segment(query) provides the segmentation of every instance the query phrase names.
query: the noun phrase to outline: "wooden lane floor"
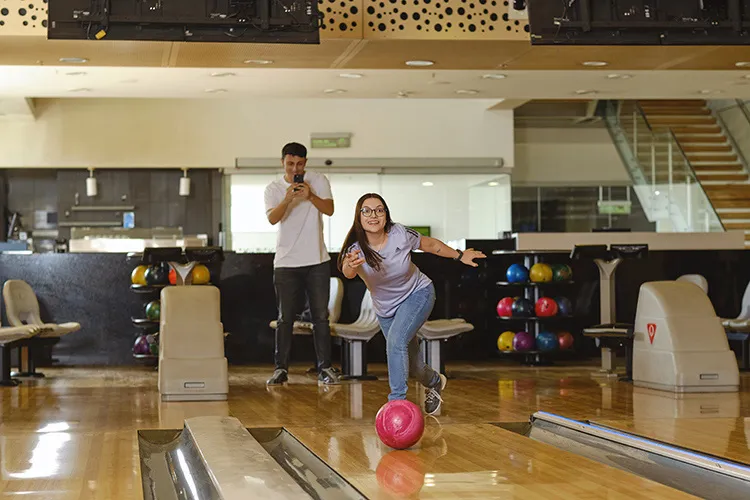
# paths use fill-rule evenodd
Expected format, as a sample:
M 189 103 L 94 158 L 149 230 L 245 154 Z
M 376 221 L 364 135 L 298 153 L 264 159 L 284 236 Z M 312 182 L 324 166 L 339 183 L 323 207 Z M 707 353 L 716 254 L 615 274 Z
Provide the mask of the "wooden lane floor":
M 384 365 L 368 367 L 382 380 L 320 388 L 315 378 L 304 374 L 307 366 L 293 367 L 287 387 L 269 390 L 264 385 L 272 370 L 268 367 L 232 367 L 230 371 L 230 394 L 227 402 L 164 403 L 159 400 L 156 371 L 148 367 L 43 369 L 46 379 L 26 380 L 18 387 L 0 388 L 0 499 L 142 499 L 137 434 L 138 429 L 182 429 L 184 418 L 207 415 L 234 416 L 246 427 L 322 428 L 329 426 L 361 433 L 371 432 L 377 410 L 385 401 L 389 390 Z M 750 417 L 750 376 L 742 374 L 742 392 L 718 405 L 685 404 L 646 390 L 645 394 L 625 383 L 600 383 L 590 377 L 598 368 L 596 361 L 586 367 L 523 368 L 513 364 L 449 365 L 449 370 L 456 378 L 449 380 L 439 421 L 444 429 L 463 429 L 492 422 L 525 422 L 538 409 L 577 419 L 632 422 L 645 418 L 694 418 L 701 409 L 714 411 L 713 417 L 735 419 Z M 461 436 L 450 431 L 446 440 L 452 452 L 461 453 Z M 417 392 L 411 383 L 409 397 L 416 401 Z M 492 427 L 492 435 L 503 436 L 502 429 Z M 488 469 L 473 464 L 467 472 Z M 460 474 L 454 469 L 440 469 L 447 473 Z M 510 439 L 531 440 L 514 434 Z
M 320 428 L 286 428 L 298 439 L 368 498 L 376 499 L 395 498 L 445 499 L 473 498 L 534 499 L 631 499 L 638 498 L 663 499 L 696 498 L 679 491 L 648 480 L 557 449 L 489 424 L 454 424 L 442 426 L 428 422 L 422 441 L 411 450 L 393 450 L 381 444 L 372 426 L 331 426 Z

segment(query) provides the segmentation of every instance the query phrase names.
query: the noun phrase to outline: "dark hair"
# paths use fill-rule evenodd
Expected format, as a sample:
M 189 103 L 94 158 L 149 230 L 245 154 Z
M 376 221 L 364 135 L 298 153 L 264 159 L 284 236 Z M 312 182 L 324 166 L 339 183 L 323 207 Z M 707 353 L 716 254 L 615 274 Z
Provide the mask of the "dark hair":
M 288 155 L 295 156 L 303 158 L 307 158 L 307 149 L 303 144 L 292 142 L 285 145 L 282 149 L 282 159 Z
M 361 210 L 365 200 L 373 198 L 378 199 L 383 205 L 386 212 L 385 216 L 386 220 L 384 227 L 386 233 L 388 233 L 393 224 L 388 206 L 384 199 L 379 194 L 373 193 L 366 193 L 360 197 L 356 205 L 353 224 L 346 237 L 338 258 L 338 269 L 343 272 L 342 270 L 344 259 L 349 248 L 353 243 L 358 243 L 368 265 L 374 269 L 379 271 L 382 257 L 368 245 L 366 233 L 361 222 Z

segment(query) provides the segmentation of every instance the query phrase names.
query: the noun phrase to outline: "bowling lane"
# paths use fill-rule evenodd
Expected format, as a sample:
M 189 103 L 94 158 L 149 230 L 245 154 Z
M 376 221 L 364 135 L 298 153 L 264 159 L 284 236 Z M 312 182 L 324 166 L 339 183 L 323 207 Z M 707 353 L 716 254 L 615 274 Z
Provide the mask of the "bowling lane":
M 750 465 L 750 418 L 683 418 L 673 419 L 665 418 L 663 419 L 604 420 L 592 420 L 593 423 L 628 432 L 643 437 L 738 462 Z
M 372 426 L 287 427 L 287 430 L 367 497 L 374 499 L 397 498 L 436 498 L 587 499 L 626 499 L 639 498 L 662 499 L 695 498 L 671 488 L 563 451 L 489 424 L 455 424 L 441 426 L 429 417 L 423 438 L 413 450 L 392 450 L 380 442 Z

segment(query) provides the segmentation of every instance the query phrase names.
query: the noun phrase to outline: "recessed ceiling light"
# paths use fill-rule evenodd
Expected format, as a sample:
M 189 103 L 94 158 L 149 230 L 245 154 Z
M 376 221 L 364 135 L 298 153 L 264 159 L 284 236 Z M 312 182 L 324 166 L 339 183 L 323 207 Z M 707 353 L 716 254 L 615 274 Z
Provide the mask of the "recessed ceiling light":
M 219 88 L 213 89 L 215 88 L 210 88 L 212 89 L 206 89 L 205 92 L 208 93 L 225 93 L 229 91 L 227 89 Z
M 607 75 L 608 80 L 609 79 L 629 79 L 633 77 L 633 75 L 627 74 L 611 74 Z
M 595 90 L 584 89 L 580 89 L 575 91 L 575 94 L 580 95 L 597 94 L 597 91 Z
M 88 59 L 84 58 L 72 57 L 64 57 L 59 59 L 59 62 L 64 63 L 71 63 L 80 64 L 87 63 Z
M 236 74 L 232 72 L 214 72 L 209 75 L 212 77 L 227 77 L 236 76 Z
M 434 186 L 434 184 L 433 183 L 429 181 L 424 181 L 426 182 L 422 182 L 422 186 L 429 187 Z
M 363 75 L 359 73 L 342 73 L 338 76 L 342 78 L 353 79 L 359 79 L 363 77 Z
M 64 74 L 67 76 L 84 76 L 88 73 L 80 71 L 79 71 L 77 72 L 68 72 Z
M 719 94 L 724 92 L 720 90 L 706 89 L 704 89 L 697 92 L 700 94 L 706 95 L 711 94 Z
M 750 67 L 750 62 L 736 62 L 734 66 L 742 68 L 746 67 Z
M 262 59 L 249 59 L 242 62 L 245 64 L 266 65 L 271 64 L 274 62 L 272 60 Z
M 478 94 L 478 91 L 477 90 L 467 89 L 458 89 L 460 90 L 456 90 L 455 93 L 461 95 L 473 95 Z
M 417 67 L 428 67 L 434 65 L 434 61 L 424 60 L 409 60 L 404 63 L 408 66 Z
M 481 78 L 483 79 L 500 80 L 507 78 L 507 75 L 501 74 L 483 74 Z
M 496 181 L 492 181 L 488 183 L 488 186 L 498 186 L 499 184 L 500 183 Z
M 75 88 L 74 89 L 70 89 L 67 91 L 71 92 L 76 93 L 86 92 L 89 92 L 93 89 L 87 88 Z
M 439 80 L 431 80 L 427 83 L 430 85 L 449 85 L 450 83 L 451 82 Z
M 397 93 L 397 97 L 402 98 L 407 98 L 414 93 L 410 91 L 400 91 L 398 92 Z
M 591 67 L 600 67 L 607 66 L 609 62 L 601 61 L 585 61 L 581 64 L 584 66 Z
M 329 94 L 342 94 L 347 92 L 347 90 L 343 89 L 334 89 L 330 88 L 332 89 L 326 89 L 325 88 L 324 93 Z

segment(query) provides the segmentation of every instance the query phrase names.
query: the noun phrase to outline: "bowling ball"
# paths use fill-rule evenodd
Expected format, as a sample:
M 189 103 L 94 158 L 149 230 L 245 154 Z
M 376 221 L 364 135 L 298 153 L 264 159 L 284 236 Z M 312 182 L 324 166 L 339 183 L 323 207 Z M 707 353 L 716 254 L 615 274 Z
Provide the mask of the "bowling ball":
M 160 300 L 155 300 L 148 303 L 145 310 L 147 318 L 152 321 L 158 321 L 160 318 Z
M 553 278 L 553 273 L 551 268 L 548 264 L 544 263 L 538 263 L 533 265 L 529 273 L 530 280 L 535 283 L 551 282 Z
M 513 340 L 516 333 L 509 331 L 504 332 L 498 337 L 497 344 L 499 350 L 504 352 L 508 352 L 513 350 Z
M 496 308 L 498 316 L 503 317 L 512 317 L 512 308 L 514 301 L 514 299 L 510 297 L 505 297 L 499 301 Z
M 515 300 L 512 306 L 512 317 L 530 317 L 534 316 L 534 304 L 528 299 L 524 298 L 520 298 Z
M 506 272 L 506 278 L 509 283 L 514 283 L 527 282 L 529 277 L 529 272 L 525 266 L 516 263 L 511 265 Z
M 558 339 L 556 335 L 551 332 L 544 331 L 539 333 L 536 337 L 536 342 L 537 348 L 541 351 L 555 351 L 558 347 Z
M 417 443 L 423 435 L 425 423 L 421 408 L 408 400 L 392 400 L 383 405 L 376 414 L 376 432 L 381 441 L 386 445 L 395 449 L 404 449 L 409 448 Z
M 146 284 L 151 285 L 164 285 L 168 284 L 168 271 L 165 267 L 165 265 L 157 264 L 148 268 L 145 273 Z
M 192 285 L 201 285 L 209 283 L 211 278 L 210 273 L 208 269 L 205 265 L 201 264 L 196 264 L 193 268 L 191 272 L 192 276 Z
M 176 269 L 170 268 L 168 276 L 168 280 L 170 285 L 176 285 L 176 279 L 177 275 L 175 270 Z
M 541 317 L 548 317 L 555 316 L 558 312 L 558 306 L 554 299 L 547 297 L 541 297 L 536 301 L 535 308 L 536 316 Z
M 571 268 L 567 265 L 563 264 L 557 264 L 552 267 L 553 273 L 553 281 L 572 281 L 572 272 Z
M 532 351 L 535 347 L 535 340 L 533 335 L 527 332 L 519 332 L 514 336 L 513 343 L 513 349 L 516 351 Z
M 566 297 L 558 297 L 555 299 L 558 307 L 558 314 L 561 316 L 572 316 L 573 312 L 572 302 Z
M 564 331 L 557 334 L 558 345 L 561 350 L 566 350 L 572 347 L 574 342 L 574 337 L 568 332 Z
M 149 266 L 144 265 L 140 265 L 133 269 L 131 276 L 131 283 L 137 285 L 146 285 L 146 281 L 145 274 Z
M 150 350 L 149 343 L 145 335 L 140 335 L 136 340 L 133 347 L 133 354 L 139 355 L 143 355 L 150 354 Z
M 150 354 L 157 356 L 158 356 L 159 351 L 159 347 L 158 343 L 150 343 L 149 346 L 149 350 Z

